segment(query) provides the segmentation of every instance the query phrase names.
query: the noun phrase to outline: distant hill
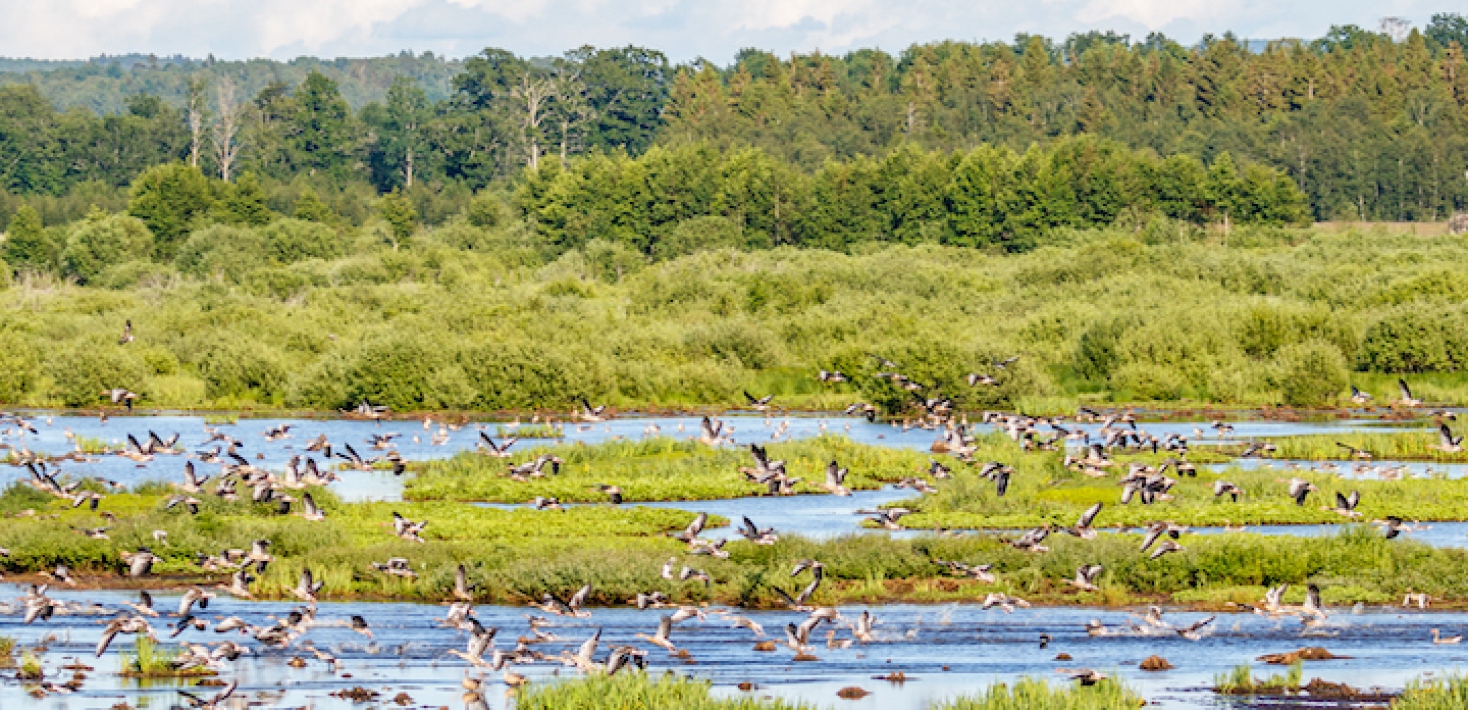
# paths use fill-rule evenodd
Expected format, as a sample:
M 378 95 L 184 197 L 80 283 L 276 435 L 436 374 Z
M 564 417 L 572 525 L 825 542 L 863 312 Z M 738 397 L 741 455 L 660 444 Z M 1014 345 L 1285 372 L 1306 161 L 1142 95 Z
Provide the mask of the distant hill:
M 61 110 L 80 106 L 102 114 L 125 112 L 127 98 L 140 93 L 155 94 L 174 107 L 186 104 L 188 78 L 199 73 L 207 78 L 231 76 L 243 96 L 252 96 L 273 80 L 292 86 L 299 84 L 313 69 L 338 82 L 342 95 L 354 109 L 383 99 L 394 78 L 405 75 L 416 79 L 430 101 L 439 101 L 451 92 L 451 78 L 461 70 L 463 62 L 430 54 L 415 55 L 404 53 L 384 57 L 327 59 L 303 57 L 285 62 L 265 59 L 231 61 L 133 54 L 95 57 L 87 60 L 50 60 L 0 58 L 0 84 L 31 83 Z

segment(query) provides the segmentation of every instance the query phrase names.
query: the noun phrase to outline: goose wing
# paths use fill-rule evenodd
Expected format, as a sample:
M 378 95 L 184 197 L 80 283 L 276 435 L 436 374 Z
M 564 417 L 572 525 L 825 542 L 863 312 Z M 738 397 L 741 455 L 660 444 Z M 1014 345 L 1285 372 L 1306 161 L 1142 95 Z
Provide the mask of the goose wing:
M 1077 527 L 1085 528 L 1090 527 L 1097 516 L 1103 507 L 1103 503 L 1098 502 L 1094 504 L 1085 511 L 1083 513 L 1078 520 Z

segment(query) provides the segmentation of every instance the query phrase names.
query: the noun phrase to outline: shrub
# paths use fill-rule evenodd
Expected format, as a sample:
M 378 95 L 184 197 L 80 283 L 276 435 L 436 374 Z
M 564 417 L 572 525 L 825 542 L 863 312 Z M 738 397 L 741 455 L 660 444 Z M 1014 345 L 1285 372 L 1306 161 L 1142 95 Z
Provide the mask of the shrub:
M 1321 340 L 1310 340 L 1281 348 L 1276 357 L 1278 383 L 1284 403 L 1292 405 L 1312 405 L 1326 403 L 1332 400 L 1348 386 L 1349 374 L 1345 359 L 1335 347 Z
M 181 163 L 154 166 L 142 172 L 133 182 L 128 205 L 128 214 L 141 219 L 157 238 L 159 255 L 166 259 L 172 258 L 178 246 L 185 238 L 210 213 L 214 199 L 209 181 L 198 169 Z
M 29 205 L 23 204 L 17 210 L 7 227 L 3 249 L 0 254 L 12 268 L 28 268 L 38 270 L 48 270 L 54 267 L 57 247 L 44 227 L 39 213 Z
M 270 262 L 270 253 L 266 240 L 259 230 L 246 227 L 223 225 L 213 225 L 192 233 L 178 251 L 175 263 L 181 272 L 198 277 L 221 275 L 237 282 L 248 272 Z
M 111 215 L 95 212 L 84 221 L 75 226 L 68 237 L 62 260 L 66 272 L 85 282 L 95 278 L 109 267 L 129 261 L 148 258 L 153 254 L 154 238 L 148 227 L 141 220 L 125 215 Z
M 1358 358 L 1358 366 L 1367 370 L 1396 373 L 1457 371 L 1468 357 L 1468 330 L 1461 315 L 1412 309 L 1392 312 L 1368 327 L 1364 335 Z
M 136 388 L 141 386 L 148 374 L 148 368 L 139 355 L 129 349 L 120 348 L 104 339 L 89 339 L 55 344 L 49 348 L 44 370 L 52 382 L 50 395 L 69 407 L 92 406 L 101 403 L 102 391 L 117 387 Z
M 282 393 L 287 376 L 287 369 L 281 361 L 279 353 L 257 339 L 242 335 L 231 334 L 209 339 L 206 349 L 197 357 L 197 368 L 206 385 L 206 395 L 212 398 L 240 398 L 251 397 L 266 403 Z
M 289 264 L 312 258 L 329 259 L 341 256 L 344 252 L 344 240 L 338 230 L 316 222 L 288 218 L 278 220 L 257 230 L 263 238 L 267 253 L 278 263 Z

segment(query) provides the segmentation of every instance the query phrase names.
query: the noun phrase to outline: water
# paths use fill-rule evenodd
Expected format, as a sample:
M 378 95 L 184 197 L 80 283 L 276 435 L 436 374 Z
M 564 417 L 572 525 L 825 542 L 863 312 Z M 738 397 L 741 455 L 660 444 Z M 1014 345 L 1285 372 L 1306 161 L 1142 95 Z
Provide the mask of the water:
M 1306 675 L 1363 687 L 1398 688 L 1424 671 L 1453 670 L 1468 661 L 1464 647 L 1431 645 L 1428 628 L 1455 634 L 1468 628 L 1468 615 L 1376 608 L 1355 616 L 1342 609 L 1321 637 L 1303 637 L 1298 623 L 1237 614 L 1221 615 L 1202 642 L 1187 642 L 1174 634 L 1096 639 L 1085 635 L 1084 624 L 1091 617 L 1120 628 L 1131 615 L 1125 610 L 1058 608 L 983 612 L 973 605 L 919 606 L 889 605 L 872 608 L 879 618 L 878 643 L 842 650 L 824 648 L 824 627 L 815 642 L 819 662 L 791 662 L 791 652 L 756 653 L 750 633 L 716 621 L 680 623 L 673 640 L 691 653 L 697 664 L 689 666 L 655 649 L 653 669 L 672 669 L 712 679 L 719 693 L 738 694 L 738 683 L 755 682 L 759 693 L 845 708 L 916 710 L 928 703 L 1025 674 L 1064 680 L 1060 668 L 1093 668 L 1120 676 L 1161 708 L 1210 708 L 1230 705 L 1206 691 L 1214 675 L 1261 654 L 1320 644 L 1353 659 L 1309 664 Z M 341 622 L 354 613 L 368 617 L 376 635 L 375 642 L 335 625 L 312 630 L 307 637 L 343 660 L 342 676 L 313 660 L 299 670 L 286 664 L 295 654 L 311 660 L 307 651 L 263 651 L 229 666 L 224 677 L 240 679 L 242 694 L 265 706 L 351 707 L 328 693 L 357 685 L 378 691 L 384 703 L 404 691 L 417 706 L 458 707 L 466 664 L 446 654 L 465 643 L 462 633 L 433 626 L 444 607 L 401 603 L 366 604 L 321 603 L 318 619 Z M 67 679 L 55 669 L 74 658 L 95 668 L 82 692 L 33 700 L 15 682 L 0 682 L 0 707 L 87 708 L 179 702 L 168 681 L 144 686 L 117 677 L 117 650 L 132 647 L 126 636 L 102 659 L 92 661 L 90 651 L 101 631 L 100 617 L 62 617 L 25 627 L 16 616 L 0 616 L 0 635 L 14 636 L 26 647 L 47 638 L 46 664 L 57 682 Z M 420 422 L 248 419 L 218 428 L 243 441 L 242 452 L 257 465 L 278 469 L 320 433 L 338 446 L 350 442 L 363 456 L 381 455 L 366 444 L 372 434 L 399 432 L 393 447 L 407 460 L 439 458 L 476 447 L 479 429 L 471 423 L 437 446 Z M 855 533 L 911 535 L 861 528 L 857 511 L 915 497 L 916 493 L 889 487 L 842 497 L 813 495 L 644 504 L 753 520 L 758 526 L 820 539 Z M 72 448 L 65 431 L 121 446 L 129 432 L 143 439 L 150 428 L 166 438 L 176 431 L 191 452 L 207 437 L 203 417 L 96 418 L 43 414 L 34 421 L 40 434 L 3 437 L 12 446 L 61 455 Z M 834 432 L 868 444 L 927 450 L 936 432 L 840 418 L 728 416 L 738 442 L 768 442 L 778 428 L 780 441 Z M 596 628 L 604 629 L 604 650 L 656 625 L 657 614 L 623 608 L 597 610 L 590 620 L 564 620 L 554 631 L 566 641 L 541 648 L 550 654 L 582 641 Z M 71 476 L 94 476 L 127 484 L 178 480 L 184 457 L 160 456 L 144 464 L 111 455 L 61 466 Z M 584 427 L 566 426 L 564 441 L 594 443 L 618 437 L 642 438 L 653 425 L 665 436 L 688 437 L 698 431 L 698 417 L 624 418 Z M 1228 441 L 1422 426 L 1354 420 L 1311 423 L 1239 421 Z M 401 480 L 388 473 L 345 472 L 336 492 L 346 500 L 395 500 L 401 497 Z M 292 608 L 291 604 L 218 599 L 208 612 L 211 620 L 237 614 L 256 624 Z M 527 632 L 523 608 L 482 607 L 478 615 L 486 625 L 499 627 L 501 648 Z M 1466 546 L 1468 523 L 1436 523 L 1409 536 L 1439 546 Z M 1311 536 L 1336 534 L 1339 525 L 1249 526 L 1249 532 Z M 123 592 L 57 592 L 58 598 L 94 600 L 114 607 L 130 597 Z M 784 624 L 802 617 L 785 612 L 749 612 L 777 639 Z M 516 668 L 539 683 L 572 673 L 547 663 Z M 1157 652 L 1179 668 L 1158 675 L 1137 671 L 1136 663 Z M 1151 433 L 1193 435 L 1193 423 L 1142 424 Z M 263 431 L 282 424 L 294 425 L 289 439 L 266 443 Z M 485 696 L 492 708 L 513 707 L 497 682 Z M 858 701 L 836 699 L 836 691 L 855 684 L 872 694 Z M 914 678 L 902 685 L 872 679 L 897 669 Z M 180 640 L 211 643 L 221 638 L 213 632 L 189 631 Z M 1456 477 L 1468 473 L 1468 466 L 1433 464 L 1433 471 Z M 23 468 L 0 469 L 0 484 L 29 477 Z M 155 594 L 160 609 L 177 605 L 175 594 Z M 1055 639 L 1047 650 L 1037 646 L 1042 631 Z M 733 527 L 708 531 L 715 538 L 735 535 Z M 1406 475 L 1427 475 L 1426 464 L 1414 464 Z M 1203 615 L 1176 611 L 1183 625 Z M 1073 655 L 1073 661 L 1054 661 L 1059 651 Z M 1256 676 L 1279 669 L 1258 667 Z
M 826 628 L 837 628 L 839 638 L 851 638 L 845 628 L 821 626 L 813 643 L 816 662 L 791 662 L 792 651 L 782 646 L 772 653 L 754 652 L 755 636 L 712 615 L 705 621 L 690 620 L 675 626 L 672 641 L 692 655 L 691 666 L 657 648 L 649 655 L 650 669 L 693 673 L 712 680 L 720 693 L 737 694 L 738 683 L 754 682 L 762 693 L 838 707 L 878 710 L 917 710 L 927 703 L 1025 674 L 1063 681 L 1060 669 L 1094 668 L 1123 679 L 1163 708 L 1211 708 L 1220 704 L 1208 690 L 1214 675 L 1249 662 L 1260 677 L 1283 669 L 1252 662 L 1260 654 L 1318 645 L 1351 659 L 1308 663 L 1305 675 L 1362 687 L 1399 688 L 1424 671 L 1453 669 L 1468 662 L 1468 648 L 1431 644 L 1429 628 L 1455 634 L 1468 627 L 1468 614 L 1373 608 L 1359 615 L 1336 609 L 1327 627 L 1303 636 L 1299 622 L 1238 614 L 1220 614 L 1201 641 L 1192 642 L 1164 630 L 1145 636 L 1090 638 L 1083 629 L 1090 618 L 1121 629 L 1143 611 L 1081 608 L 1018 609 L 1013 615 L 969 605 L 842 607 L 847 619 L 869 610 L 877 616 L 876 643 L 839 650 L 825 647 Z M 359 614 L 367 618 L 375 635 L 373 642 L 341 626 L 318 626 L 303 637 L 341 659 L 340 676 L 299 648 L 257 651 L 227 666 L 223 676 L 240 680 L 239 694 L 272 706 L 350 707 L 328 693 L 358 685 L 378 692 L 385 701 L 405 691 L 417 706 L 461 707 L 459 684 L 469 666 L 446 653 L 465 644 L 464 633 L 436 626 L 445 607 L 419 604 L 322 602 L 316 618 L 327 625 Z M 0 683 L 0 707 L 98 708 L 121 702 L 178 701 L 167 681 L 144 688 L 115 674 L 121 663 L 116 652 L 132 648 L 132 637 L 121 637 L 102 659 L 91 657 L 101 629 L 97 618 L 61 617 L 24 627 L 17 616 L 2 616 L 0 634 L 17 638 L 23 648 L 47 638 L 46 667 L 58 682 L 71 676 L 55 669 L 75 659 L 94 668 L 80 693 L 33 701 L 13 682 Z M 639 643 L 633 634 L 651 632 L 662 612 L 596 608 L 590 619 L 552 619 L 558 641 L 534 646 L 548 656 L 573 648 L 601 628 L 601 659 L 614 644 Z M 523 608 L 481 607 L 475 611 L 483 624 L 499 628 L 497 646 L 507 648 L 528 631 Z M 209 617 L 237 616 L 261 624 L 294 608 L 291 604 L 215 599 Z M 783 638 L 781 627 L 804 618 L 799 613 L 764 611 L 743 614 L 764 626 L 768 638 Z M 131 597 L 121 592 L 56 592 L 57 598 L 116 606 Z M 539 663 L 514 667 L 537 683 L 575 674 L 555 664 Z M 1156 653 L 1178 668 L 1162 673 L 1139 672 L 1137 663 Z M 497 674 L 490 673 L 487 699 L 494 708 L 509 707 Z M 837 700 L 836 690 L 853 684 L 873 693 L 859 701 Z M 1206 615 L 1173 609 L 1163 619 L 1184 626 Z M 218 642 L 220 634 L 189 630 L 178 640 L 196 643 Z M 901 670 L 910 679 L 900 686 L 872 678 Z M 155 594 L 158 608 L 176 607 L 177 596 Z M 295 655 L 308 659 L 305 669 L 286 664 Z M 1041 632 L 1054 637 L 1048 648 L 1038 646 Z M 1074 660 L 1055 661 L 1057 653 L 1069 653 Z

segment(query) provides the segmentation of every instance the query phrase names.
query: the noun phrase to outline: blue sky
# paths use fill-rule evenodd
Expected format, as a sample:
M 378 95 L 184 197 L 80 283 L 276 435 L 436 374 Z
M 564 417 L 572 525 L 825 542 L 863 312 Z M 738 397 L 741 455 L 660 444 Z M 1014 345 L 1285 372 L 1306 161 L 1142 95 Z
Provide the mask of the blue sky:
M 896 52 L 913 43 L 945 39 L 972 40 L 1010 39 L 1018 31 L 1062 37 L 1074 31 L 1109 29 L 1139 37 L 1156 30 L 1190 44 L 1206 33 L 1233 31 L 1244 38 L 1318 37 L 1332 25 L 1352 23 L 1375 29 L 1383 16 L 1399 16 L 1421 27 L 1434 12 L 1468 10 L 1454 2 L 1327 0 L 1284 2 L 1241 0 L 754 0 L 736 3 L 702 0 L 3 0 L 0 4 L 0 55 L 45 58 L 73 58 L 134 52 L 229 58 L 378 55 L 405 50 L 463 56 L 492 45 L 527 55 L 555 54 L 583 44 L 606 46 L 637 44 L 664 50 L 675 62 L 704 57 L 724 65 L 742 47 L 757 47 L 782 53 L 818 50 L 835 53 L 869 46 Z

